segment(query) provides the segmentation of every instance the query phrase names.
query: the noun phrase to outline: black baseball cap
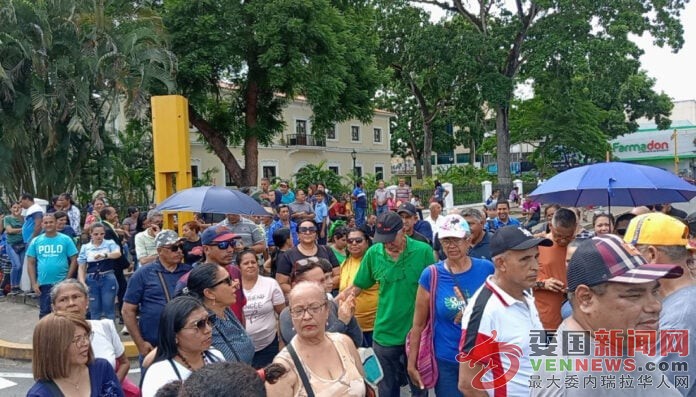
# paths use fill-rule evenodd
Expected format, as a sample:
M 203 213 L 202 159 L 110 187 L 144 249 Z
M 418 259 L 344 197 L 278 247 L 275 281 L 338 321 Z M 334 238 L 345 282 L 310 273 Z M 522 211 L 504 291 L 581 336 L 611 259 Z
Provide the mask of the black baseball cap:
M 396 212 L 388 211 L 381 214 L 377 219 L 373 241 L 376 243 L 388 243 L 394 241 L 397 233 L 402 229 L 403 225 L 401 217 Z
M 518 226 L 506 226 L 497 230 L 490 241 L 491 258 L 510 250 L 525 250 L 537 246 L 552 246 L 553 244 L 552 240 L 545 238 L 535 238 L 528 230 Z
M 403 212 L 404 212 L 412 216 L 416 215 L 417 211 L 415 206 L 408 202 L 404 202 L 406 203 L 403 203 L 398 207 L 396 212 L 399 214 Z

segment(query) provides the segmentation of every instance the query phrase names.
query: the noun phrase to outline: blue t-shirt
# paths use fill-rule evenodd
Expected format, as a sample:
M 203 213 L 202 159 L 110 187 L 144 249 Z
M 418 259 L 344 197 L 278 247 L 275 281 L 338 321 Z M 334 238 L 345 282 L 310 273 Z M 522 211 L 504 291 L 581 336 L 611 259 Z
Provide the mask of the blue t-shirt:
M 143 338 L 154 346 L 158 343 L 158 334 L 159 320 L 162 311 L 167 302 L 167 299 L 159 275 L 161 274 L 167 289 L 170 298 L 174 298 L 175 294 L 175 287 L 178 280 L 193 268 L 187 264 L 180 264 L 174 271 L 170 272 L 163 267 L 158 259 L 150 264 L 142 266 L 134 273 L 128 283 L 126 292 L 124 298 L 125 302 L 139 306 L 139 328 Z
M 322 223 L 327 216 L 328 218 L 328 208 L 325 202 L 321 201 L 323 202 L 318 202 L 316 203 L 314 213 L 315 211 L 315 222 L 318 223 Z
M 436 201 L 437 201 L 439 202 L 444 201 L 445 189 L 442 185 L 440 185 L 435 188 L 434 194 Z
M 58 232 L 55 236 L 51 237 L 41 234 L 32 240 L 27 250 L 27 255 L 36 259 L 37 275 L 37 281 L 39 285 L 48 285 L 55 284 L 65 279 L 68 274 L 70 257 L 77 255 L 78 251 L 73 241 L 67 236 Z
M 367 208 L 367 198 L 366 194 L 362 188 L 358 187 L 357 187 L 353 190 L 352 195 L 356 198 L 355 201 L 355 207 L 358 208 Z
M 90 397 L 123 397 L 124 395 L 122 388 L 113 368 L 108 361 L 102 358 L 96 358 L 92 363 L 87 365 L 89 373 L 91 390 Z M 55 395 L 45 381 L 37 381 L 27 393 L 26 397 L 51 397 Z
M 437 289 L 434 295 L 435 300 L 434 331 L 434 345 L 436 358 L 456 364 L 457 362 L 455 358 L 459 351 L 459 343 L 461 336 L 461 317 L 458 313 L 463 313 L 469 298 L 482 286 L 488 276 L 494 273 L 494 267 L 492 262 L 482 259 L 472 258 L 472 266 L 468 271 L 453 275 L 444 265 L 444 260 L 435 264 L 437 271 Z M 428 266 L 422 273 L 418 284 L 430 293 L 431 270 Z M 460 299 L 455 292 L 456 285 L 465 300 Z M 430 294 L 431 300 L 434 294 Z

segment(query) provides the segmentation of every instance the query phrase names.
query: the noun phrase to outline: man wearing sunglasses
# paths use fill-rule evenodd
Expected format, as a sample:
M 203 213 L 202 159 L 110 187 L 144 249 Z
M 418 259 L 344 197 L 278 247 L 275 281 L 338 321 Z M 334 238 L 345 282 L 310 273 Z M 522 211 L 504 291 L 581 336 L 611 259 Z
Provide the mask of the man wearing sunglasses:
M 239 237 L 240 241 L 237 242 L 235 249 L 239 253 L 246 248 L 252 249 L 258 254 L 263 254 L 266 249 L 266 242 L 263 230 L 256 225 L 253 221 L 246 219 L 236 214 L 227 214 L 226 219 L 214 226 L 222 226 L 227 228 L 232 233 Z
M 241 285 L 241 272 L 239 268 L 233 264 L 235 259 L 235 253 L 240 237 L 235 234 L 228 228 L 221 226 L 213 226 L 206 229 L 201 235 L 201 243 L 203 247 L 204 258 L 200 263 L 213 263 L 226 268 L 231 280 L 239 286 L 235 293 L 237 301 L 229 307 L 233 312 L 242 325 L 245 325 L 245 318 L 243 314 L 243 308 L 246 304 L 246 300 Z M 176 287 L 177 293 L 186 286 L 189 274 L 187 273 L 177 282 Z
M 136 345 L 142 358 L 158 344 L 158 331 L 160 315 L 164 307 L 175 295 L 175 287 L 179 279 L 191 270 L 191 266 L 183 263 L 183 250 L 182 239 L 174 230 L 162 230 L 155 237 L 155 245 L 158 257 L 152 263 L 140 267 L 129 280 L 123 303 L 122 316 L 133 341 Z M 137 319 L 138 313 L 141 317 Z

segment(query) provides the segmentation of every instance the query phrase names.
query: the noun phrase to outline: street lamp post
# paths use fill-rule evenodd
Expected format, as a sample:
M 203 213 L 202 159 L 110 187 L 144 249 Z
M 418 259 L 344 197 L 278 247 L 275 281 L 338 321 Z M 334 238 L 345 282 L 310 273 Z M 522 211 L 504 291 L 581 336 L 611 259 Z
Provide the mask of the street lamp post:
M 354 185 L 358 184 L 357 183 L 357 176 L 356 161 L 357 153 L 354 147 L 351 153 L 351 157 L 353 162 L 353 169 Z

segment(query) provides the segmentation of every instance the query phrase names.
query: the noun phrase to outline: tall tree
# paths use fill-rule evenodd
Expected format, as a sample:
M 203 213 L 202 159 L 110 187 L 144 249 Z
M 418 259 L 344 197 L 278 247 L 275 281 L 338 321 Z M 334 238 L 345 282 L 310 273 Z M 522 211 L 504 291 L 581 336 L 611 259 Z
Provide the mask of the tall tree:
M 0 162 L 0 176 L 11 193 L 15 195 L 24 190 L 46 197 L 64 191 L 70 191 L 82 182 L 88 160 L 102 156 L 108 126 L 112 127 L 125 104 L 124 112 L 129 116 L 146 117 L 148 108 L 148 99 L 151 92 L 171 92 L 174 87 L 175 58 L 166 49 L 163 26 L 159 18 L 148 9 L 124 0 L 105 1 L 101 0 L 55 0 L 37 1 L 19 0 L 0 2 L 0 148 L 6 161 Z
M 594 0 L 555 0 L 543 2 L 519 0 L 513 2 L 480 0 L 476 2 L 467 2 L 460 0 L 415 0 L 414 2 L 435 5 L 455 14 L 472 27 L 480 40 L 486 47 L 486 52 L 477 58 L 483 68 L 491 74 L 491 78 L 484 81 L 484 97 L 496 113 L 496 123 L 498 178 L 501 184 L 510 185 L 510 138 L 509 117 L 515 88 L 522 65 L 549 60 L 549 49 L 574 48 L 589 37 L 625 38 L 630 33 L 640 36 L 644 33 L 651 33 L 657 45 L 667 45 L 676 50 L 683 44 L 683 29 L 678 19 L 679 13 L 684 7 L 686 0 L 679 0 L 667 2 L 660 0 L 629 0 L 607 6 L 606 2 Z M 637 55 L 623 51 L 603 53 L 606 58 L 618 58 Z M 623 104 L 628 109 L 632 108 L 630 104 Z
M 384 89 L 387 94 L 382 99 L 392 104 L 390 110 L 397 112 L 396 138 L 409 143 L 409 153 L 415 157 L 418 178 L 432 177 L 432 166 L 430 160 L 434 142 L 438 141 L 442 144 L 453 144 L 453 137 L 444 133 L 446 124 L 460 121 L 455 113 L 464 114 L 473 106 L 475 113 L 481 110 L 483 102 L 477 100 L 476 83 L 479 77 L 478 66 L 472 59 L 479 50 L 477 43 L 471 40 L 470 28 L 459 21 L 443 21 L 434 23 L 429 20 L 429 15 L 420 8 L 410 6 L 402 1 L 387 1 L 380 2 L 382 9 L 380 20 L 381 58 L 382 66 L 391 70 L 391 79 Z M 442 134 L 435 140 L 438 128 Z M 400 145 L 396 141 L 395 149 Z
M 282 109 L 293 98 L 303 95 L 313 110 L 313 133 L 321 135 L 334 123 L 355 117 L 366 123 L 373 115 L 372 99 L 380 77 L 373 54 L 377 41 L 372 28 L 372 9 L 358 1 L 298 0 L 231 1 L 217 0 L 173 0 L 165 3 L 165 22 L 172 35 L 173 48 L 180 60 L 179 88 L 190 100 L 190 119 L 214 153 L 219 157 L 234 182 L 241 186 L 256 185 L 258 170 L 258 144 L 268 145 L 283 128 Z M 240 166 L 229 147 L 243 145 L 244 167 Z

